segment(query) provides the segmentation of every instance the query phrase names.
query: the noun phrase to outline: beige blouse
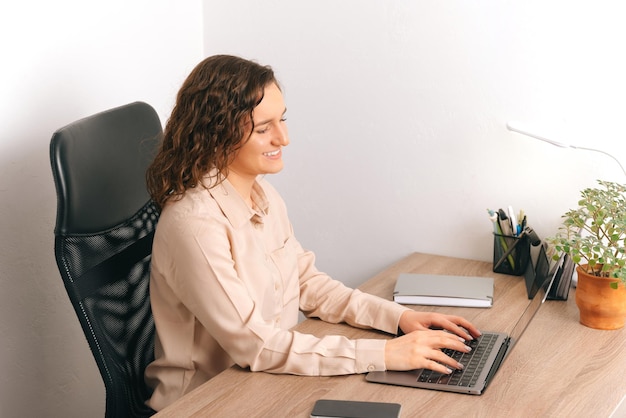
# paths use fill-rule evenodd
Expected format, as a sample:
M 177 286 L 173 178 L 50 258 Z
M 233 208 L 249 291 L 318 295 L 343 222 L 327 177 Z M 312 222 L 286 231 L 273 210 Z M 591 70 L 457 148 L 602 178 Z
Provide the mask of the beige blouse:
M 315 269 L 313 253 L 302 248 L 294 236 L 284 203 L 275 189 L 266 180 L 258 180 L 253 191 L 253 201 L 257 209 L 252 211 L 226 179 L 222 184 L 209 189 L 198 187 L 187 192 L 181 200 L 168 203 L 162 212 L 154 238 L 150 295 L 156 328 L 155 359 L 146 369 L 146 382 L 156 390 L 148 403 L 154 410 L 160 410 L 183 395 L 234 364 L 256 371 L 305 375 L 334 375 L 360 373 L 384 369 L 384 340 L 369 339 L 351 340 L 341 336 L 316 337 L 289 330 L 297 324 L 299 309 L 307 316 L 335 323 L 343 321 L 357 327 L 377 329 L 396 334 L 400 315 L 408 308 L 349 288 Z

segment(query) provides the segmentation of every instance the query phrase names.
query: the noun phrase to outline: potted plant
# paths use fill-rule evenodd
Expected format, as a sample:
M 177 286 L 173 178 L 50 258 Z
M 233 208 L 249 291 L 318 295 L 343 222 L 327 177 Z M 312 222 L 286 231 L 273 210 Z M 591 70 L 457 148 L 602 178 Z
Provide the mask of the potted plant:
M 612 182 L 598 180 L 600 187 L 583 189 L 577 209 L 571 209 L 562 216 L 563 224 L 556 236 L 547 240 L 555 249 L 554 259 L 558 259 L 563 254 L 567 254 L 577 266 L 578 281 L 576 292 L 576 303 L 580 312 L 580 321 L 583 325 L 599 329 L 617 329 L 623 327 L 626 319 L 626 251 L 625 247 L 626 231 L 626 186 Z

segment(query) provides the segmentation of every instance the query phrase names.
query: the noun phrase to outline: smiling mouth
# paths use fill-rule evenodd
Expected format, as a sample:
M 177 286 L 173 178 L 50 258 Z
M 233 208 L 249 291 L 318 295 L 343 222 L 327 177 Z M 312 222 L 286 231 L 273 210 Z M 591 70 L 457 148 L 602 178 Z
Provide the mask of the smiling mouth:
M 280 152 L 280 150 L 277 150 L 275 151 L 263 153 L 265 156 L 273 157 L 271 156 L 277 156 Z

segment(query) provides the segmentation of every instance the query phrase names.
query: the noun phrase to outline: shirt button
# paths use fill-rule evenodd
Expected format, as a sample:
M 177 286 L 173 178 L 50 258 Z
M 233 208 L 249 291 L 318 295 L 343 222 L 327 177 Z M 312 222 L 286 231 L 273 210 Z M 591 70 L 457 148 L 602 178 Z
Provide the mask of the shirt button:
M 374 371 L 375 371 L 376 367 L 372 364 L 370 364 L 369 366 L 368 364 L 367 370 L 371 372 Z

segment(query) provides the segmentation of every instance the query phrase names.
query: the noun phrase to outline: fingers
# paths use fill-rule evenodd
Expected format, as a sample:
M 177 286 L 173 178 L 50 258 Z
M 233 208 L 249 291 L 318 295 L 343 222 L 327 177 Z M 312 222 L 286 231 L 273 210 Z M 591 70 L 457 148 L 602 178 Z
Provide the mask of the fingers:
M 464 334 L 471 336 L 471 338 L 479 338 L 482 334 L 477 327 L 464 318 L 460 317 L 455 318 L 459 321 L 455 323 L 456 327 L 460 329 Z
M 463 365 L 458 362 L 447 355 L 441 350 L 446 349 L 450 349 L 462 352 L 467 352 L 472 351 L 470 347 L 466 345 L 463 339 L 449 332 L 428 330 L 430 331 L 416 331 L 395 339 L 387 341 L 385 349 L 385 361 L 388 370 L 409 370 L 423 368 L 427 368 L 441 373 L 448 374 L 457 369 L 462 369 Z
M 439 350 L 435 350 L 432 357 L 423 368 L 433 370 L 440 373 L 446 374 L 450 374 L 455 370 L 460 370 L 465 366 L 452 358 L 446 355 L 443 351 Z
M 478 338 L 481 334 L 477 327 L 476 327 L 471 323 L 463 317 L 448 315 L 443 315 L 438 322 L 439 326 L 457 335 L 462 337 L 467 340 Z
M 481 333 L 474 325 L 464 318 L 459 316 L 449 315 L 431 312 L 422 312 L 407 310 L 401 316 L 399 322 L 400 329 L 406 334 L 410 333 L 417 330 L 423 330 L 431 328 L 439 328 L 447 330 L 467 340 L 479 337 Z
M 452 322 L 449 328 L 448 327 L 448 331 L 452 332 L 457 335 L 460 336 L 466 340 L 473 340 L 474 338 L 478 338 L 481 334 L 479 330 L 470 324 L 458 325 Z
M 455 369 L 463 369 L 464 365 L 450 357 L 442 350 L 445 349 L 451 349 L 455 351 L 466 353 L 470 352 L 472 348 L 465 344 L 465 340 L 446 332 L 442 332 L 443 334 L 447 334 L 447 338 L 443 338 L 440 344 L 441 346 L 434 350 L 429 358 L 433 361 L 449 367 L 448 368 L 449 372 Z

